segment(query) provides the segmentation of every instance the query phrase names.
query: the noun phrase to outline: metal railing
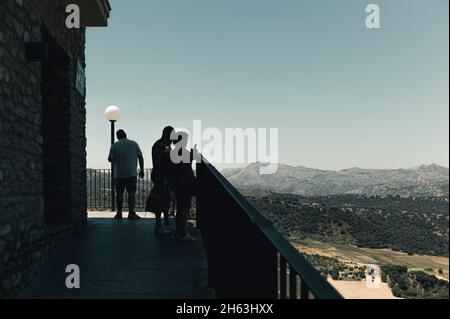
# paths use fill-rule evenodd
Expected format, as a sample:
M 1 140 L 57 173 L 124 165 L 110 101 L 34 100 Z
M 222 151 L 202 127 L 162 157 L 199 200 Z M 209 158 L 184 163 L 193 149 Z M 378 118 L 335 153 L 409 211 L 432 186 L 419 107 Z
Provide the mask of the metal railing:
M 87 169 L 87 206 L 88 210 L 107 211 L 111 211 L 111 169 Z M 152 187 L 151 176 L 151 169 L 146 169 L 144 178 L 142 179 L 138 178 L 136 196 L 136 211 L 144 211 L 146 203 L 147 197 Z M 123 206 L 124 210 L 128 209 L 128 199 L 125 191 L 124 198 L 124 202 Z
M 210 287 L 214 288 L 217 296 L 221 298 L 245 298 L 292 299 L 303 298 L 338 299 L 343 298 L 319 273 L 273 226 L 271 222 L 264 217 L 210 164 L 203 159 L 203 163 L 197 164 L 197 220 L 202 236 L 208 263 L 208 280 Z

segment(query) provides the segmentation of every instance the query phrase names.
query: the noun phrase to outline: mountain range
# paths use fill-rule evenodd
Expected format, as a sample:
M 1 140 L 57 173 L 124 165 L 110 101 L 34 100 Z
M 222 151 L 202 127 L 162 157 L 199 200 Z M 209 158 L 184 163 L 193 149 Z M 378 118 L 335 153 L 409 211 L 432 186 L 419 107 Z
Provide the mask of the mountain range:
M 292 166 L 279 164 L 276 174 L 266 175 L 260 175 L 260 167 L 267 165 L 262 163 L 255 163 L 243 168 L 223 169 L 222 173 L 235 187 L 243 189 L 257 189 L 281 193 L 287 193 L 308 196 L 315 196 L 349 194 L 355 194 L 377 196 L 399 195 L 404 196 L 449 196 L 449 169 L 435 164 L 423 165 L 408 169 L 369 169 L 353 168 L 336 171 L 314 169 L 301 166 Z

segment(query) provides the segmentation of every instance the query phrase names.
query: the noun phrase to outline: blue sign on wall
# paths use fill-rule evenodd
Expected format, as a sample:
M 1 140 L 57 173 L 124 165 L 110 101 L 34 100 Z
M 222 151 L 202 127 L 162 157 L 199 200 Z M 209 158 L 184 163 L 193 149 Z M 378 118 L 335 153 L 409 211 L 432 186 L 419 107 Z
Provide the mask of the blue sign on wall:
M 76 63 L 76 73 L 75 88 L 83 97 L 85 96 L 86 86 L 86 77 L 84 68 L 79 60 L 77 58 Z

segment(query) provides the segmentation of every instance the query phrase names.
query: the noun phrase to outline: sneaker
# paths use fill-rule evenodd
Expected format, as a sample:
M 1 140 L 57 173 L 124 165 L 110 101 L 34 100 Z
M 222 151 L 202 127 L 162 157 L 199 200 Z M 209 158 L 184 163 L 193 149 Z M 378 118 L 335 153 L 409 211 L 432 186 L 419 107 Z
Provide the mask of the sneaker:
M 166 228 L 162 225 L 160 226 L 156 226 L 154 231 L 155 235 L 160 236 L 167 236 L 171 234 L 171 232 L 165 229 Z
M 177 240 L 180 242 L 185 243 L 193 243 L 198 242 L 198 239 L 188 234 L 187 234 Z
M 128 219 L 133 220 L 139 220 L 142 218 L 135 213 L 133 213 L 128 215 Z
M 114 219 L 118 220 L 122 219 L 122 213 L 117 213 L 114 217 Z

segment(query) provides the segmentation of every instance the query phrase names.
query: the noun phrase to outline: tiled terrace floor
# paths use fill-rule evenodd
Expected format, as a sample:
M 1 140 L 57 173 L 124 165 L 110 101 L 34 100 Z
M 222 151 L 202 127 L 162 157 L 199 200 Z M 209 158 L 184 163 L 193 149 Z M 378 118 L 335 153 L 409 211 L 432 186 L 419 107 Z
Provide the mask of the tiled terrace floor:
M 54 258 L 50 264 L 31 284 L 19 297 L 24 298 L 148 298 L 155 299 L 214 298 L 214 294 L 206 288 L 207 264 L 202 243 L 186 244 L 177 243 L 172 236 L 163 238 L 153 236 L 154 219 L 149 216 L 139 221 L 129 221 L 125 219 L 118 221 L 111 218 L 112 214 L 104 213 L 90 213 L 86 234 L 71 244 L 63 254 Z M 68 264 L 75 264 L 80 267 L 81 289 L 68 289 L 65 284 L 66 276 L 65 269 Z

